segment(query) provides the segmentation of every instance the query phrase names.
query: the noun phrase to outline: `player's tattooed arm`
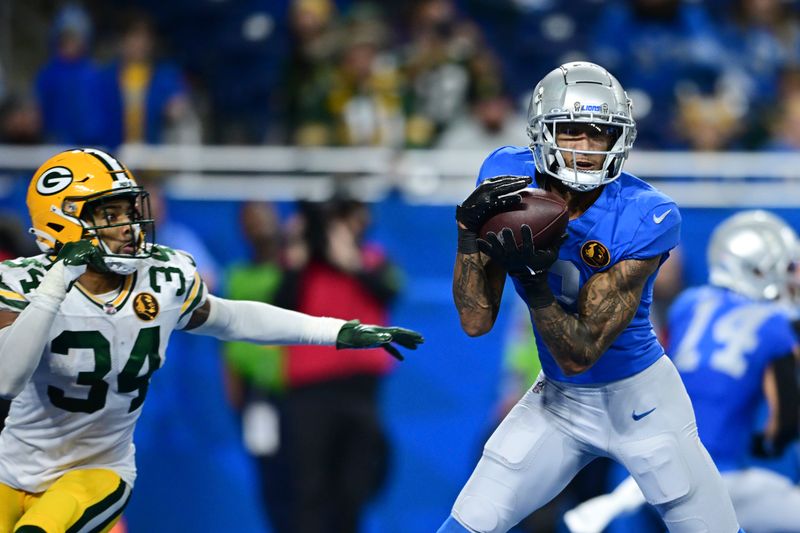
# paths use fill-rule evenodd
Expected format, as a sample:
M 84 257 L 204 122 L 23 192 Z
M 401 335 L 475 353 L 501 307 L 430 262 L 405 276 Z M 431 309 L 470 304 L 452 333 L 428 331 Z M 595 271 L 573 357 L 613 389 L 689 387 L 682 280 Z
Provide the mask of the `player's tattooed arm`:
M 534 318 L 537 330 L 565 375 L 574 375 L 585 371 L 595 364 L 632 320 L 638 308 L 644 287 L 648 279 L 658 268 L 660 256 L 644 260 L 624 260 L 607 270 L 590 277 L 579 293 L 577 314 L 569 314 L 556 304 L 534 310 Z
M 488 260 L 488 256 L 481 253 L 467 254 L 458 253 L 456 259 L 452 288 L 454 300 L 460 319 L 462 328 L 469 336 L 477 336 L 487 333 L 493 326 L 498 313 L 505 280 L 505 272 Z

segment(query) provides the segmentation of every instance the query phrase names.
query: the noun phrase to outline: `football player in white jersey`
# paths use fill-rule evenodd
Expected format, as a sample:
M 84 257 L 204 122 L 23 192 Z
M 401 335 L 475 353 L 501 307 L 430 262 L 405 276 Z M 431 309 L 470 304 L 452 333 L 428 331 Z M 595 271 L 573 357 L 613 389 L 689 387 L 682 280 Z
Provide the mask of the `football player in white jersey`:
M 395 357 L 402 358 L 392 342 L 413 350 L 423 340 L 420 334 L 403 328 L 372 326 L 333 318 L 315 317 L 256 302 L 226 300 L 209 295 L 190 255 L 155 244 L 146 190 L 138 186 L 130 171 L 111 155 L 93 148 L 64 151 L 45 162 L 34 175 L 26 196 L 34 233 L 42 255 L 0 263 L 0 396 L 13 399 L 5 430 L 0 435 L 0 532 L 99 532 L 111 529 L 129 500 L 136 474 L 132 436 L 153 373 L 162 366 L 171 331 L 181 329 L 222 339 L 268 344 L 328 344 L 343 348 L 383 347 Z

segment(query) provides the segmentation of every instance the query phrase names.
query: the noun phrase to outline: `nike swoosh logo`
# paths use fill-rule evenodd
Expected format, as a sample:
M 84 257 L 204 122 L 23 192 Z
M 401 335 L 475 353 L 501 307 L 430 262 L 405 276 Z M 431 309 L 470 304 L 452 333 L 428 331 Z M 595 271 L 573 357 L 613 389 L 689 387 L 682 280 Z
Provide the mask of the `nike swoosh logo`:
M 652 413 L 657 408 L 653 408 L 649 410 L 640 414 L 636 414 L 635 409 L 632 413 L 632 417 L 634 421 L 638 421 Z
M 671 211 L 673 209 L 668 209 L 668 210 L 659 216 L 654 215 L 653 213 L 653 219 L 654 223 L 659 224 L 662 222 Z

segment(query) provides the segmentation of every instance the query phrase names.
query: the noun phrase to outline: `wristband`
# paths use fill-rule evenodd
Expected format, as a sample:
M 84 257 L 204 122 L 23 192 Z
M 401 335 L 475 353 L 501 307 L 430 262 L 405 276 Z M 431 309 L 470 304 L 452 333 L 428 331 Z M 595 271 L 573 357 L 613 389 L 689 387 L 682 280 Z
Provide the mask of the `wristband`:
M 520 282 L 525 292 L 527 298 L 528 304 L 531 309 L 540 309 L 548 306 L 555 302 L 555 298 L 547 281 L 547 273 L 536 275 L 525 275 L 517 278 Z
M 457 252 L 463 254 L 474 254 L 480 252 L 477 243 L 477 234 L 471 230 L 458 226 L 458 239 Z

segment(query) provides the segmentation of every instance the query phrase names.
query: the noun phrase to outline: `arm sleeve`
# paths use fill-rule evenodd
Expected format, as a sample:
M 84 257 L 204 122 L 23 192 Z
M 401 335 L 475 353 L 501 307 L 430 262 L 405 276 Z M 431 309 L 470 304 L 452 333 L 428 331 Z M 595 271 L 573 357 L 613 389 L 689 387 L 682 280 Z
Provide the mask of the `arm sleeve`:
M 209 335 L 225 341 L 241 341 L 261 344 L 284 345 L 302 344 L 325 345 L 334 345 L 339 331 L 345 320 L 325 317 L 317 317 L 259 302 L 249 301 L 229 300 L 208 295 L 210 309 L 208 318 L 202 325 L 187 331 L 194 334 Z
M 15 397 L 21 392 L 32 376 L 40 361 L 49 337 L 49 331 L 60 305 L 66 294 L 63 284 L 63 264 L 59 262 L 45 276 L 30 304 L 23 309 L 12 324 L 0 330 L 0 393 L 0 397 L 8 399 Z

